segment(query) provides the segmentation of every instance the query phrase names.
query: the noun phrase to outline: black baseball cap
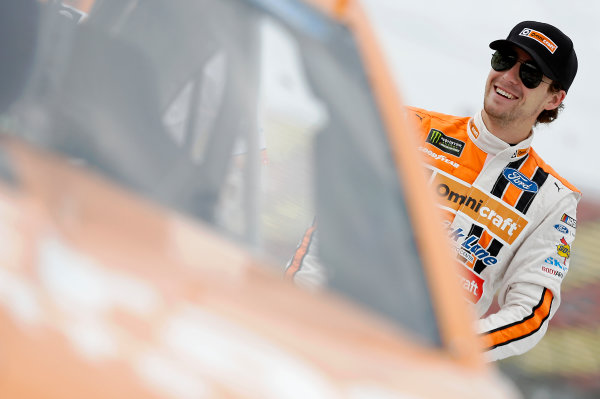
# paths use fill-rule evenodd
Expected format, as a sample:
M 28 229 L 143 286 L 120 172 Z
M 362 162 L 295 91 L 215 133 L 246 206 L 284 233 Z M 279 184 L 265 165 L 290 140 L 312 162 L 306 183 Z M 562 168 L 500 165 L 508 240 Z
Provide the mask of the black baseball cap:
M 524 21 L 517 24 L 510 32 L 507 38 L 493 41 L 489 46 L 495 50 L 501 49 L 511 45 L 515 45 L 528 53 L 538 65 L 544 74 L 553 80 L 559 82 L 563 89 L 567 92 L 574 79 L 577 71 L 578 65 L 576 54 L 571 39 L 557 28 L 549 24 L 535 21 Z

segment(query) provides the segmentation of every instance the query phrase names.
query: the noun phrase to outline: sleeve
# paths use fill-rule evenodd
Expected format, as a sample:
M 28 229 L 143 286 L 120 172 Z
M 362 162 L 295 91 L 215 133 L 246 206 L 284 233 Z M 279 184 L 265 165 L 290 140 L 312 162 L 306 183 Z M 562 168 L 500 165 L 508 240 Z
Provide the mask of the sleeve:
M 307 229 L 294 254 L 286 266 L 285 275 L 286 278 L 294 281 L 297 285 L 310 290 L 316 290 L 325 286 L 327 280 L 326 271 L 319 260 L 318 251 L 318 234 L 316 220 L 312 225 Z
M 540 224 L 524 241 L 512 259 L 505 274 L 498 293 L 499 311 L 478 321 L 478 331 L 486 338 L 487 346 L 486 351 L 490 362 L 511 356 L 523 354 L 535 346 L 545 334 L 550 320 L 560 305 L 560 286 L 568 271 L 571 246 L 575 238 L 575 213 L 580 194 L 573 192 L 554 205 Z

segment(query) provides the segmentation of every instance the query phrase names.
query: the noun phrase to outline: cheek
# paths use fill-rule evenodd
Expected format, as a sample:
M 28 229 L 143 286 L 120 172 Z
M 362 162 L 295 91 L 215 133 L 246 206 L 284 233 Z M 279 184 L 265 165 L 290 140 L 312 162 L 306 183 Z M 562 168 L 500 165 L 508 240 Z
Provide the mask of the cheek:
M 487 77 L 486 84 L 486 93 L 488 92 L 490 88 L 492 88 L 496 81 L 497 82 L 501 77 L 503 72 L 499 72 L 492 69 L 491 69 Z
M 534 92 L 530 93 L 530 96 L 533 102 L 539 104 L 543 107 L 553 102 L 553 96 L 547 92 L 545 87 L 544 86 L 543 82 L 538 88 L 536 88 Z
M 551 103 L 550 98 L 542 93 L 531 93 L 527 101 L 530 105 L 531 108 L 537 111 L 541 112 L 542 110 L 552 108 L 549 104 Z
M 493 85 L 493 82 L 495 78 L 495 76 L 494 76 L 496 72 L 492 70 L 488 75 L 485 86 L 485 93 L 488 93 Z

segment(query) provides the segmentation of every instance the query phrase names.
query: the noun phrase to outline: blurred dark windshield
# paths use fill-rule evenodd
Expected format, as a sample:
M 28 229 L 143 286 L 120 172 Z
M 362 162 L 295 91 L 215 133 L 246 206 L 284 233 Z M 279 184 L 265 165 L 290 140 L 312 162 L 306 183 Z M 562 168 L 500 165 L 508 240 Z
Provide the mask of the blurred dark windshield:
M 319 221 L 320 255 L 331 276 L 329 286 L 399 323 L 433 346 L 441 344 L 417 247 L 386 136 L 354 38 L 347 28 L 326 18 L 300 1 L 184 0 L 97 0 L 87 17 L 75 20 L 59 12 L 60 3 L 52 1 L 45 3 L 37 64 L 25 96 L 12 110 L 10 127 L 27 139 L 76 160 L 144 196 L 211 225 L 223 233 L 283 267 L 315 214 Z

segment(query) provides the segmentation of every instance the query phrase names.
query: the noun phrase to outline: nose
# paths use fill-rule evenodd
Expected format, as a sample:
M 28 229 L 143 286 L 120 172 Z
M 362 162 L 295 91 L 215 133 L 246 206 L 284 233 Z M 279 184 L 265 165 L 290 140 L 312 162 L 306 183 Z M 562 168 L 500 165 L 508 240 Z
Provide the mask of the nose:
M 511 83 L 515 84 L 519 84 L 520 82 L 519 73 L 519 69 L 521 65 L 520 62 L 516 62 L 512 67 L 504 72 L 503 78 Z

